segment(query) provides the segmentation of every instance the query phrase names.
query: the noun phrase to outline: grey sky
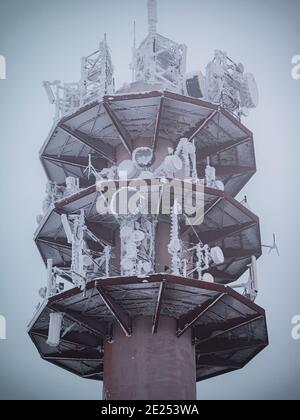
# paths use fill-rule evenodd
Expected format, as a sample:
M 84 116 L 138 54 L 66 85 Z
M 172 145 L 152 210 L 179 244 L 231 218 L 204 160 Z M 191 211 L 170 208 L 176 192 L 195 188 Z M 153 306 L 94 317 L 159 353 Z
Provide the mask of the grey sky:
M 137 20 L 137 34 L 139 42 L 146 34 L 146 0 L 0 0 L 0 53 L 7 59 L 7 80 L 0 81 L 1 161 L 0 171 L 1 205 L 0 212 L 1 236 L 0 314 L 6 316 L 8 340 L 0 342 L 0 398 L 38 399 L 47 398 L 98 399 L 101 395 L 101 387 L 98 383 L 85 381 L 42 361 L 26 333 L 26 326 L 32 317 L 38 298 L 37 290 L 44 284 L 46 272 L 32 238 L 36 227 L 35 216 L 40 212 L 44 191 L 45 177 L 38 158 L 38 152 L 51 127 L 53 112 L 41 86 L 43 80 L 75 81 L 79 78 L 80 57 L 95 50 L 103 34 L 107 33 L 114 63 L 117 86 L 130 80 L 129 62 L 131 57 L 132 29 L 133 20 Z M 291 339 L 291 317 L 300 313 L 300 278 L 298 270 L 299 246 L 299 216 L 300 208 L 299 185 L 300 127 L 300 82 L 291 78 L 291 60 L 293 55 L 300 54 L 300 0 L 183 0 L 159 0 L 159 32 L 188 46 L 188 70 L 203 69 L 212 56 L 214 49 L 224 49 L 237 61 L 243 62 L 247 70 L 255 74 L 260 88 L 260 105 L 245 122 L 255 135 L 258 172 L 245 189 L 254 212 L 260 216 L 263 241 L 269 243 L 275 230 L 281 250 L 281 258 L 266 255 L 259 261 L 260 291 L 258 303 L 266 309 L 269 323 L 270 346 L 243 370 L 199 384 L 198 399 L 260 399 L 300 398 L 300 343 Z

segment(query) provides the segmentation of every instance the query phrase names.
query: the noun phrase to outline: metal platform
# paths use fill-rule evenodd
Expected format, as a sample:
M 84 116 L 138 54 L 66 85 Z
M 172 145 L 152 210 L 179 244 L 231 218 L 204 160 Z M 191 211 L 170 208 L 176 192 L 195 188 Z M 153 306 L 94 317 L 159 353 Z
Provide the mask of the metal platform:
M 260 257 L 262 253 L 259 223 L 259 218 L 233 198 L 226 193 L 213 189 L 205 188 L 205 195 L 204 222 L 198 226 L 186 226 L 185 230 L 190 243 L 197 243 L 197 236 L 201 237 L 203 241 L 211 246 L 219 246 L 224 250 L 225 260 L 223 265 L 211 267 L 210 272 L 218 283 L 227 284 L 237 280 L 247 269 L 252 256 Z M 113 215 L 100 215 L 97 211 L 95 203 L 99 194 L 95 185 L 56 203 L 46 216 L 36 232 L 35 240 L 44 262 L 47 263 L 47 259 L 53 259 L 54 265 L 61 268 L 71 266 L 72 248 L 68 243 L 61 219 L 60 214 L 72 214 L 81 209 L 85 209 L 87 227 L 103 242 L 111 245 L 115 245 L 115 239 L 119 232 L 119 224 Z M 87 238 L 90 248 L 94 251 L 102 251 L 101 246 Z
M 169 316 L 177 319 L 177 330 L 173 332 L 179 339 L 191 327 L 196 351 L 197 381 L 203 380 L 242 368 L 268 345 L 268 335 L 264 310 L 228 287 L 170 275 L 158 274 L 143 279 L 135 277 L 129 278 L 119 277 L 89 282 L 85 296 L 80 290 L 75 288 L 49 299 L 41 308 L 29 327 L 29 333 L 42 358 L 84 378 L 99 380 L 103 379 L 104 340 L 113 339 L 113 324 L 118 323 L 126 335 L 131 336 L 131 319 L 141 316 L 152 318 L 152 334 L 158 332 L 160 316 Z M 61 342 L 58 348 L 49 347 L 46 342 L 48 334 L 49 316 L 52 311 L 64 313 L 63 327 L 61 337 Z
M 173 142 L 175 147 L 181 137 L 185 137 L 195 140 L 197 148 L 197 166 L 199 178 L 204 177 L 206 158 L 210 157 L 211 165 L 215 166 L 218 177 L 225 185 L 225 191 L 232 196 L 236 196 L 256 172 L 256 165 L 254 152 L 253 135 L 237 118 L 221 107 L 201 100 L 165 91 L 156 91 L 139 94 L 117 95 L 106 97 L 100 102 L 95 102 L 81 109 L 73 115 L 63 118 L 52 130 L 41 151 L 41 160 L 47 175 L 50 180 L 63 184 L 67 176 L 80 177 L 83 188 L 91 184 L 84 171 L 88 164 L 88 156 L 92 153 L 95 169 L 100 170 L 116 162 L 116 154 L 122 149 L 130 154 L 137 147 L 142 145 L 151 147 L 155 151 L 159 145 L 166 141 Z

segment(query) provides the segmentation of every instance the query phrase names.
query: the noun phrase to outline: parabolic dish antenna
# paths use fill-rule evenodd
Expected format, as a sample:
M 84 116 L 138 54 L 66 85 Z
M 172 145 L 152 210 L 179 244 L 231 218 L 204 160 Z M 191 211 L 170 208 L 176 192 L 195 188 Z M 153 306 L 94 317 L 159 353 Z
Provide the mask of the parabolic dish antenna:
M 137 148 L 133 153 L 133 160 L 139 168 L 148 168 L 152 164 L 154 156 L 153 154 L 153 150 L 151 148 L 145 147 L 140 147 L 142 148 Z
M 145 196 L 139 191 L 135 188 L 131 187 L 123 187 L 116 191 L 113 195 L 111 199 L 110 208 L 111 213 L 117 216 L 123 215 L 124 216 L 133 216 L 139 214 L 143 209 L 145 200 Z
M 136 175 L 137 171 L 137 170 L 134 164 L 131 160 L 123 160 L 118 167 L 118 174 L 120 178 L 132 178 Z
M 205 273 L 203 276 L 203 281 L 211 283 L 214 283 L 214 277 L 209 273 Z
M 133 241 L 136 242 L 140 242 L 144 240 L 145 239 L 145 235 L 144 232 L 140 231 L 135 231 L 133 235 Z
M 172 159 L 171 161 L 173 166 L 176 171 L 180 171 L 182 169 L 183 165 L 182 161 L 179 156 L 174 155 L 173 157 L 172 155 Z
M 219 247 L 215 247 L 211 249 L 211 257 L 214 263 L 214 264 L 218 265 L 223 264 L 225 260 L 223 252 L 221 248 Z
M 223 182 L 219 180 L 218 179 L 215 183 L 216 186 L 218 190 L 223 191 L 225 190 L 225 187 Z

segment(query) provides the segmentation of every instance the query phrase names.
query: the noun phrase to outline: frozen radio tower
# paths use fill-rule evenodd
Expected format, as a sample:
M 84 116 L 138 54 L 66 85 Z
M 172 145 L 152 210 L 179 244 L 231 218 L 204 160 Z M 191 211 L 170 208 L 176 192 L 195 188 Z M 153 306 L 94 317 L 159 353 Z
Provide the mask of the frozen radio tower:
M 196 382 L 241 369 L 268 345 L 265 311 L 255 303 L 259 290 L 257 262 L 262 253 L 259 218 L 237 196 L 256 172 L 253 134 L 240 120 L 247 110 L 256 106 L 258 98 L 254 78 L 223 52 L 217 51 L 204 76 L 201 72 L 186 73 L 186 47 L 157 33 L 157 2 L 148 0 L 149 33 L 139 47 L 134 46 L 132 67 L 134 79 L 115 92 L 111 57 L 105 36 L 96 53 L 82 58 L 81 81 L 71 84 L 45 83 L 50 102 L 56 105 L 55 124 L 42 148 L 40 157 L 48 179 L 42 214 L 37 217 L 38 225 L 35 241 L 47 270 L 44 286 L 39 290 L 41 301 L 28 330 L 30 337 L 44 360 L 83 378 L 103 382 L 103 398 L 110 400 L 196 400 Z M 186 207 L 187 198 L 195 199 L 197 189 L 200 183 L 203 187 L 203 216 L 192 221 Z M 273 245 L 267 247 L 278 251 L 275 236 Z M 244 274 L 249 280 L 239 280 Z

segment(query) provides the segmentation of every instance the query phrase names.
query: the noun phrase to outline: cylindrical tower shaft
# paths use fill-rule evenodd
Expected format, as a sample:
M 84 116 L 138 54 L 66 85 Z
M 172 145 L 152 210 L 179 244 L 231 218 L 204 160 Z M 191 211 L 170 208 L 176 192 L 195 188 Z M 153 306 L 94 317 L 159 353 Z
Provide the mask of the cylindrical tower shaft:
M 176 319 L 164 316 L 160 318 L 158 332 L 152 335 L 152 319 L 148 317 L 134 318 L 132 328 L 132 336 L 127 338 L 121 328 L 116 325 L 114 333 L 113 342 L 106 342 L 104 353 L 104 397 L 108 400 L 196 400 L 196 371 L 195 348 L 192 343 L 190 330 L 180 338 L 176 338 Z

